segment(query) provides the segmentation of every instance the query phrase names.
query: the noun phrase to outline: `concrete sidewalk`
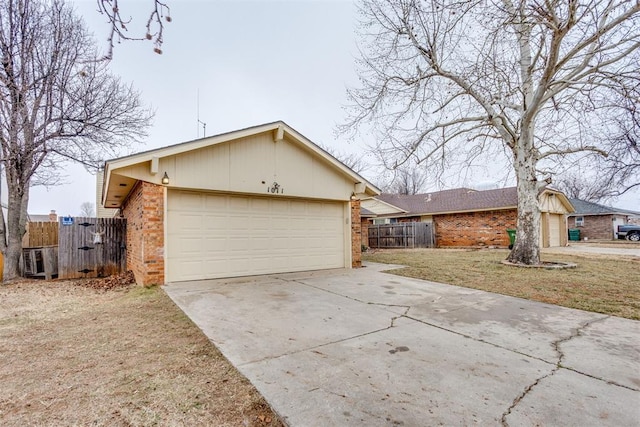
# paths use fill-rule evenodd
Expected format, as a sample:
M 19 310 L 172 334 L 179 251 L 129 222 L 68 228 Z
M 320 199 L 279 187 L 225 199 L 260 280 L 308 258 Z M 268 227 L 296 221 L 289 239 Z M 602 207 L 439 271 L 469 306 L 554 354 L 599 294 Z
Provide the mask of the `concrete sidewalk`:
M 554 306 L 476 290 L 400 277 L 380 272 L 389 265 L 370 264 L 364 269 L 325 271 L 182 283 L 164 286 L 166 292 L 245 376 L 249 379 L 290 426 L 347 425 L 387 426 L 464 425 L 640 426 L 640 322 Z

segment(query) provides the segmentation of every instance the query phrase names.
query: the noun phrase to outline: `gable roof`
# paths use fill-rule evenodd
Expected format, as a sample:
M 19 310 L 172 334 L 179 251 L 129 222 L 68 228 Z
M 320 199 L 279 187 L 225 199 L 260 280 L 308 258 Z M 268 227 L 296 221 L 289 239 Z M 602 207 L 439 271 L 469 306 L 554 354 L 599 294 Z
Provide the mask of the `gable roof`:
M 361 217 L 375 217 L 376 215 L 375 213 L 363 207 L 361 207 L 361 209 L 360 213 Z
M 104 178 L 102 196 L 102 204 L 106 206 L 106 200 L 110 199 L 109 208 L 117 208 L 124 201 L 136 181 L 136 179 L 119 177 L 122 182 L 112 183 L 112 171 L 147 162 L 158 162 L 158 159 L 174 156 L 212 146 L 226 143 L 264 133 L 273 132 L 274 142 L 283 140 L 286 134 L 287 138 L 323 160 L 336 173 L 352 180 L 357 183 L 362 191 L 355 191 L 368 196 L 373 196 L 379 194 L 381 190 L 316 144 L 282 121 L 277 121 L 198 139 L 134 154 L 106 161 L 104 169 Z
M 575 212 L 570 216 L 599 215 L 619 214 L 628 215 L 640 215 L 640 212 L 622 209 L 596 203 L 575 198 L 571 198 L 570 201 L 575 208 Z
M 407 211 L 407 215 L 417 215 L 475 211 L 484 210 L 509 209 L 517 207 L 517 194 L 516 187 L 480 191 L 467 188 L 462 188 L 412 195 L 403 195 L 383 193 L 376 198 Z
M 462 188 L 412 195 L 404 195 L 384 193 L 375 198 L 404 210 L 406 214 L 401 216 L 410 216 L 468 212 L 510 209 L 516 209 L 518 202 L 517 187 L 508 187 L 499 189 L 483 190 L 476 190 L 468 188 Z M 562 204 L 572 211 L 571 204 L 564 194 L 556 190 L 547 187 L 544 191 L 558 196 Z
M 361 211 L 365 210 L 374 216 L 378 215 L 401 214 L 405 214 L 408 212 L 406 210 L 402 209 L 395 205 L 386 202 L 378 197 L 371 198 L 362 200 L 361 205 Z

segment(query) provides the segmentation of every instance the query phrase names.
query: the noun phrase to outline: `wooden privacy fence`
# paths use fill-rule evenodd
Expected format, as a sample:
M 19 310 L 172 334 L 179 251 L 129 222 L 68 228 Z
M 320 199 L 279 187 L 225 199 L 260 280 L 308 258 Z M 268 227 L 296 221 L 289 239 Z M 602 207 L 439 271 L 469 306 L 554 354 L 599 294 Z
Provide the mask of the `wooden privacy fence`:
M 60 218 L 59 233 L 58 264 L 58 278 L 65 278 L 103 277 L 124 272 L 126 268 L 126 220 L 121 218 L 99 218 L 73 217 L 73 218 Z
M 58 222 L 27 222 L 26 227 L 26 232 L 23 238 L 23 247 L 26 248 L 36 247 L 53 246 L 58 245 Z
M 369 225 L 368 234 L 368 246 L 371 248 L 408 248 L 433 247 L 434 243 L 433 234 L 433 227 L 431 223 L 419 222 L 408 222 L 404 223 L 385 224 L 375 225 Z
M 22 241 L 23 250 L 22 257 L 22 271 L 25 277 L 35 277 L 44 278 L 48 280 L 58 275 L 58 269 L 57 265 L 58 259 L 57 247 L 58 243 L 58 222 L 26 222 L 26 231 Z

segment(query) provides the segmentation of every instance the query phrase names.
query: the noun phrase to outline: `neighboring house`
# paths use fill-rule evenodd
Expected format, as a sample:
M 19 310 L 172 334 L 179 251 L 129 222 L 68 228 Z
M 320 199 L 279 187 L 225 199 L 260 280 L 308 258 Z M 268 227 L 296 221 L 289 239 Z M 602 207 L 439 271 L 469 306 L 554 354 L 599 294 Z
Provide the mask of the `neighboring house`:
M 28 222 L 57 222 L 58 220 L 57 214 L 55 210 L 51 210 L 49 214 L 27 214 L 27 218 Z
M 434 226 L 436 247 L 466 247 L 489 246 L 505 247 L 509 245 L 509 239 L 506 229 L 515 229 L 517 216 L 517 192 L 515 187 L 480 191 L 467 188 L 463 188 L 413 195 L 383 194 L 362 202 L 363 207 L 376 213 L 376 217 L 371 221 L 377 223 L 386 223 L 414 221 L 431 222 Z M 548 187 L 540 195 L 540 204 L 542 212 L 542 221 L 540 241 L 543 247 L 562 246 L 567 245 L 566 214 L 573 211 L 571 204 L 564 194 Z M 392 213 L 383 213 L 379 208 L 381 202 L 393 207 L 397 210 Z
M 360 198 L 380 194 L 378 189 L 311 141 L 283 122 L 275 122 L 106 161 L 101 204 L 107 208 L 118 209 L 127 220 L 127 264 L 140 284 L 159 284 L 183 281 L 359 266 L 361 262 Z
M 361 213 L 361 225 L 362 243 L 367 247 L 369 242 L 368 232 L 370 224 L 386 224 L 390 223 L 392 219 L 382 216 L 385 215 L 406 214 L 406 211 L 376 198 L 370 198 L 368 199 L 362 200 Z
M 570 199 L 571 203 L 575 207 L 575 211 L 568 216 L 568 228 L 573 229 L 580 229 L 580 239 L 607 239 L 605 240 L 617 239 L 617 227 L 628 223 L 640 216 L 640 212 L 621 209 L 579 199 Z
M 368 247 L 368 230 L 372 220 L 376 217 L 375 213 L 361 206 L 360 214 L 361 218 L 361 243 Z

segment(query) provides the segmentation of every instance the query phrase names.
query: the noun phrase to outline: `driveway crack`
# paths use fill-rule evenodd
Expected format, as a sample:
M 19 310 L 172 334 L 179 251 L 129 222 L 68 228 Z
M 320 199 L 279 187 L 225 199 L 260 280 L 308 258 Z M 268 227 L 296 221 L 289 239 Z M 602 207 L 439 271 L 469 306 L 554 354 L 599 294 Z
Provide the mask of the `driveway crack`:
M 409 318 L 407 315 L 411 307 L 406 305 L 388 304 L 364 301 L 322 288 L 315 286 L 296 280 L 292 280 L 282 279 L 289 282 L 293 282 L 335 295 L 357 302 L 368 305 L 374 305 L 386 307 L 404 308 L 404 312 L 395 316 L 391 317 L 389 326 L 360 334 L 324 343 L 311 347 L 300 349 L 274 356 L 246 362 L 238 365 L 239 367 L 242 366 L 260 362 L 267 360 L 276 359 L 308 351 L 313 351 L 323 347 L 351 340 L 385 331 L 390 329 L 396 326 L 395 323 L 398 319 L 405 317 Z
M 304 352 L 311 351 L 324 356 L 321 352 L 315 351 L 315 350 L 331 345 L 338 343 L 345 342 L 351 340 L 385 331 L 395 326 L 393 324 L 396 318 L 403 316 L 397 316 L 392 318 L 390 326 L 359 334 L 320 344 L 311 347 L 303 348 L 295 350 L 274 356 L 270 356 L 259 359 L 249 361 L 236 365 L 239 367 L 252 364 L 261 362 L 267 360 L 273 360 L 292 355 Z
M 505 427 L 509 427 L 507 418 L 518 405 L 541 381 L 554 375 L 561 369 L 567 369 L 562 365 L 565 355 L 561 348 L 562 344 L 566 343 L 577 337 L 581 336 L 583 331 L 590 326 L 595 323 L 608 319 L 611 316 L 604 316 L 604 317 L 593 319 L 585 322 L 573 330 L 569 336 L 560 338 L 552 343 L 554 349 L 558 355 L 556 363 L 552 370 L 546 374 L 538 378 L 531 384 L 526 387 L 521 394 L 518 395 L 507 409 L 502 415 L 501 420 L 501 424 Z M 587 376 L 603 381 L 610 383 L 611 382 L 588 375 Z M 581 373 L 579 372 L 574 370 L 574 372 Z
M 575 338 L 582 336 L 582 332 L 587 328 L 593 324 L 610 318 L 610 316 L 604 316 L 599 318 L 590 320 L 585 322 L 577 328 L 573 330 L 570 336 L 557 340 L 553 343 L 554 349 L 558 354 L 558 359 L 557 366 L 562 369 L 562 362 L 565 357 L 565 355 L 561 348 L 562 344 L 570 341 Z
M 393 327 L 396 320 L 403 317 L 407 317 L 408 313 L 411 308 L 411 305 L 393 304 L 380 303 L 374 302 L 366 301 L 336 292 L 320 287 L 316 286 L 297 280 L 286 280 L 292 282 L 293 282 L 321 291 L 325 292 L 353 301 L 363 304 L 370 305 L 374 305 L 384 307 L 404 308 L 405 309 L 404 313 L 394 317 L 391 320 L 391 327 Z M 384 330 L 389 328 L 385 328 Z

